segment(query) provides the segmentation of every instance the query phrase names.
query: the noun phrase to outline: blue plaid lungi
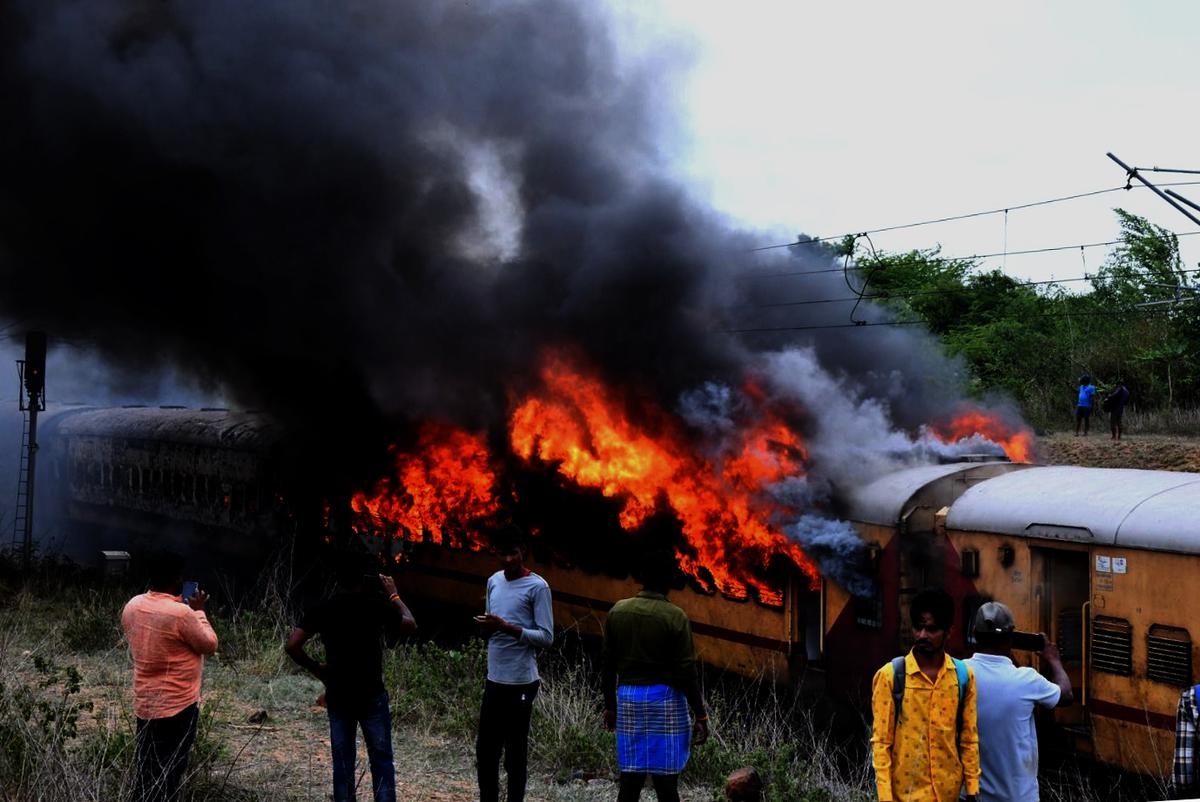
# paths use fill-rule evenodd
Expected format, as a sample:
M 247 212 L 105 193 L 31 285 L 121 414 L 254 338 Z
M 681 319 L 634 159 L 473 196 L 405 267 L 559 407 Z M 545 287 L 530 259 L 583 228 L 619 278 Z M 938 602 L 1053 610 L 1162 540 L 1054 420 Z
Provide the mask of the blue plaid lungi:
M 618 694 L 616 734 L 619 770 L 626 773 L 679 774 L 689 759 L 692 726 L 689 716 L 687 701 L 683 694 L 671 686 L 661 684 L 649 686 L 618 686 Z

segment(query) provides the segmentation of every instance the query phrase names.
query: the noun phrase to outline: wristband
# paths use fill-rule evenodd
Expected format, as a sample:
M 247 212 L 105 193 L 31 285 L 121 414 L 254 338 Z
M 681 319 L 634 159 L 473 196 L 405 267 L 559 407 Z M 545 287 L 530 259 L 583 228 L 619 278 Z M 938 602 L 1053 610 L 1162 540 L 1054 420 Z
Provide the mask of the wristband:
M 710 719 L 707 713 L 696 717 L 694 721 L 701 722 L 706 722 Z
M 394 602 L 392 603 L 399 601 L 400 597 L 398 593 L 394 593 L 389 597 L 389 601 Z

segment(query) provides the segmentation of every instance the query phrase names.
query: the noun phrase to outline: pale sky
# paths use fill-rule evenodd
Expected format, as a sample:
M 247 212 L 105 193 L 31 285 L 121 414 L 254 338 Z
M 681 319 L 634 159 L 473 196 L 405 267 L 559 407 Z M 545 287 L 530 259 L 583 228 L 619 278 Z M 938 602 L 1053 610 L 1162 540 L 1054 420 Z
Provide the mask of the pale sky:
M 677 167 L 704 199 L 744 224 L 769 230 L 786 242 L 799 232 L 825 236 L 1002 207 L 1124 184 L 1124 173 L 1104 155 L 1111 150 L 1130 165 L 1200 169 L 1200 148 L 1196 148 L 1200 101 L 1196 53 L 1200 4 L 1188 0 L 1056 2 L 798 2 L 687 0 L 655 0 L 626 10 L 638 19 L 634 36 L 690 38 L 694 62 L 684 81 Z M 1180 234 L 1200 228 L 1144 188 L 1008 214 L 1007 251 L 1116 239 L 1118 229 L 1111 208 L 1120 205 Z M 1003 215 L 871 236 L 877 248 L 893 251 L 941 244 L 947 256 L 1005 251 Z M 1032 279 L 1079 277 L 1086 267 L 1078 251 L 988 259 L 986 264 Z M 1180 239 L 1187 268 L 1200 262 L 1199 235 Z M 1109 249 L 1087 249 L 1086 269 L 1094 272 Z M 1146 174 L 1153 182 L 1200 180 L 1200 176 Z M 1200 203 L 1200 185 L 1175 190 Z

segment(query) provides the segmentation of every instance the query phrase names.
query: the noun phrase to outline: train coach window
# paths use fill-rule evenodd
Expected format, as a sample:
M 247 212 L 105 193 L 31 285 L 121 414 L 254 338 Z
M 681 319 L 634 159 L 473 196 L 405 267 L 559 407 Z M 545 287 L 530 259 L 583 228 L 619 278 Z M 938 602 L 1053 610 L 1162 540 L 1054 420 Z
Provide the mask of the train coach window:
M 979 595 L 969 595 L 964 598 L 963 607 L 963 626 L 962 630 L 966 643 L 973 647 L 976 642 L 974 631 L 974 619 L 980 607 L 991 599 L 985 596 Z
M 979 551 L 976 549 L 963 549 L 960 555 L 961 565 L 961 573 L 963 577 L 972 578 L 977 578 L 979 575 Z
M 1132 673 L 1132 626 L 1127 620 L 1108 616 L 1096 616 L 1091 623 L 1091 645 L 1089 649 L 1090 666 L 1095 670 L 1129 677 Z
M 1054 634 L 1055 642 L 1059 649 L 1062 660 L 1066 662 L 1078 661 L 1082 659 L 1082 610 L 1074 608 L 1064 608 L 1059 611 L 1057 619 L 1057 630 Z
M 1188 630 L 1180 628 L 1155 624 L 1150 627 L 1147 637 L 1148 660 L 1147 665 L 1147 675 L 1150 679 L 1179 687 L 1187 687 L 1192 685 L 1192 645 Z
M 853 599 L 855 620 L 859 626 L 871 629 L 881 629 L 883 624 L 883 601 L 880 578 L 881 547 L 876 543 L 871 543 L 861 555 L 860 570 L 862 575 L 871 581 L 871 591 L 869 595 L 861 596 L 856 595 Z
M 877 588 L 868 596 L 854 596 L 854 603 L 855 621 L 860 626 L 872 629 L 881 629 L 883 622 L 883 604 L 882 595 Z

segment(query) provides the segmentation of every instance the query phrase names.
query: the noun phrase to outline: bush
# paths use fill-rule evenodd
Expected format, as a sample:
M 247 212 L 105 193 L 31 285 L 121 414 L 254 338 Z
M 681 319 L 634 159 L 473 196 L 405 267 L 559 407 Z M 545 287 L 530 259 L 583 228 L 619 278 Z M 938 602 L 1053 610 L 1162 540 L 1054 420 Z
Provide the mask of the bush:
M 91 703 L 78 700 L 83 678 L 74 665 L 61 666 L 39 655 L 32 657 L 35 678 L 32 682 L 19 680 L 0 685 L 0 786 L 20 791 L 37 789 L 61 776 L 61 765 L 66 761 L 67 745 L 78 736 L 78 724 L 81 713 L 92 709 Z
M 385 654 L 384 681 L 390 695 L 393 714 L 395 722 L 430 728 L 449 736 L 463 738 L 474 736 L 486 674 L 486 647 L 481 641 L 473 640 L 460 649 L 446 649 L 433 644 L 405 645 Z
M 1195 437 L 1200 435 L 1200 407 L 1172 407 L 1149 410 L 1131 408 L 1124 416 L 1123 425 L 1126 432 L 1138 434 L 1157 434 Z
M 595 672 L 586 659 L 570 661 L 557 654 L 555 659 L 543 661 L 542 684 L 534 709 L 531 727 L 531 759 L 560 782 L 576 777 L 615 776 L 615 736 L 602 728 L 602 696 Z
M 71 604 L 71 613 L 66 616 L 60 632 L 64 644 L 69 651 L 87 654 L 117 648 L 123 639 L 121 616 L 123 601 L 116 599 L 112 593 L 105 594 L 94 589 L 81 594 L 80 602 Z
M 268 655 L 278 664 L 283 656 L 282 646 L 287 636 L 270 616 L 250 608 L 240 608 L 227 615 L 213 614 L 211 623 L 218 636 L 218 658 L 223 662 L 255 661 Z

